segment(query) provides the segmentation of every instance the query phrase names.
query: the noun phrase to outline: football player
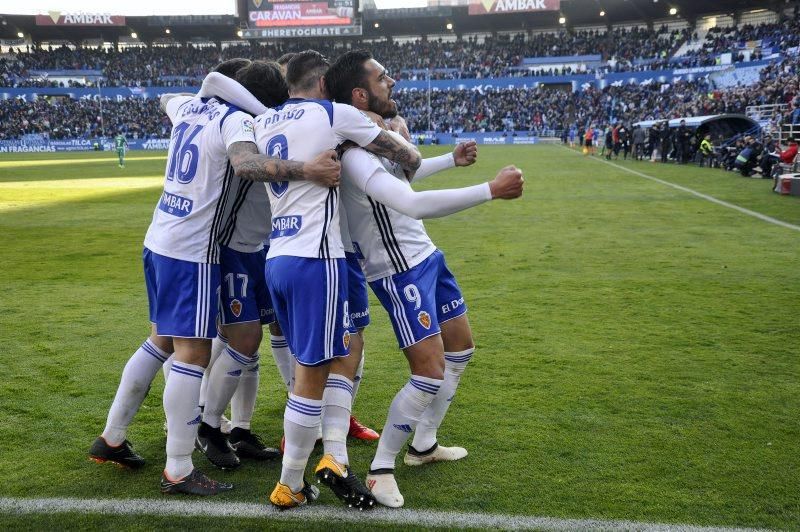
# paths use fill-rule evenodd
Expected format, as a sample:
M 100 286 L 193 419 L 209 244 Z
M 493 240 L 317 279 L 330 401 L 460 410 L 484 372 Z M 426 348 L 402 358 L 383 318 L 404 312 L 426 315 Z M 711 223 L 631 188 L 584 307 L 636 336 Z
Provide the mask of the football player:
M 285 181 L 269 184 L 268 191 L 273 218 L 266 267 L 266 276 L 278 320 L 297 362 L 294 387 L 288 398 L 284 416 L 285 447 L 280 480 L 269 498 L 274 506 L 286 509 L 306 503 L 304 471 L 322 422 L 322 410 L 325 403 L 323 434 L 333 430 L 347 435 L 352 385 L 346 375 L 355 371 L 359 360 L 348 356 L 351 331 L 347 299 L 347 275 L 339 224 L 339 188 Z M 284 105 L 268 111 L 256 118 L 257 145 L 265 154 L 291 161 L 305 161 L 324 154 L 336 160 L 335 148 L 347 140 L 391 159 L 412 175 L 420 163 L 419 153 L 410 143 L 387 133 L 350 105 L 333 104 L 326 99 L 324 75 L 330 64 L 320 53 L 307 51 L 298 54 L 288 63 L 286 77 L 291 97 Z M 346 442 L 325 438 L 325 454 L 315 470 L 315 475 L 348 505 L 368 509 L 375 501 L 349 466 Z M 335 394 L 336 400 L 323 400 L 323 395 Z
M 455 394 L 461 376 L 474 353 L 474 345 L 462 293 L 442 254 L 428 237 L 420 218 L 443 216 L 494 199 L 512 199 L 521 196 L 524 181 L 521 172 L 513 166 L 502 169 L 492 182 L 460 189 L 414 193 L 403 169 L 356 148 L 347 150 L 342 157 L 343 169 L 342 197 L 354 246 L 362 251 L 366 277 L 390 317 L 397 339 L 409 362 L 411 377 L 392 402 L 366 482 L 379 503 L 398 508 L 405 502 L 394 478 L 395 458 L 411 434 L 415 433 L 404 462 L 412 466 L 443 460 L 457 460 L 467 455 L 465 448 L 439 446 L 437 431 Z M 396 117 L 398 108 L 390 96 L 395 82 L 367 50 L 343 53 L 325 76 L 329 93 L 337 102 L 353 104 L 357 109 L 377 113 L 376 119 Z M 477 153 L 476 145 L 470 143 L 457 147 L 452 154 L 425 160 L 417 173 L 417 179 L 446 168 L 473 164 Z
M 133 468 L 144 466 L 144 460 L 134 452 L 126 437 L 127 428 L 147 393 L 154 377 L 168 356 L 174 352 L 174 361 L 165 387 L 163 400 L 167 421 L 167 461 L 161 484 L 161 492 L 211 495 L 231 489 L 232 485 L 211 480 L 193 466 L 191 456 L 201 418 L 198 405 L 201 380 L 210 355 L 211 339 L 216 336 L 215 320 L 218 310 L 217 291 L 220 287 L 219 246 L 217 242 L 224 219 L 224 207 L 233 175 L 257 181 L 293 181 L 309 178 L 323 185 L 338 184 L 340 167 L 325 156 L 303 162 L 278 160 L 259 154 L 255 142 L 252 117 L 224 101 L 187 96 L 176 96 L 161 101 L 173 125 L 163 190 L 145 239 L 143 256 L 145 279 L 148 293 L 151 334 L 126 364 L 104 431 L 90 448 L 90 457 L 99 462 L 109 461 Z

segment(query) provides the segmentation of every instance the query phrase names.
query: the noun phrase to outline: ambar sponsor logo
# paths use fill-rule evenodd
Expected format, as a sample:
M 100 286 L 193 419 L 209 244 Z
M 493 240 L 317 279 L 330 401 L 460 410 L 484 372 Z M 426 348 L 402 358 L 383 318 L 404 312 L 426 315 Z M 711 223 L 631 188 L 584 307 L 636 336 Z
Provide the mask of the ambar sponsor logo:
M 85 13 L 63 13 L 59 11 L 49 11 L 47 15 L 36 15 L 36 25 L 41 26 L 125 26 L 125 17 L 107 14 Z
M 498 13 L 523 12 L 540 11 L 556 11 L 560 9 L 560 0 L 474 0 L 469 6 L 468 11 L 469 15 L 480 15 Z

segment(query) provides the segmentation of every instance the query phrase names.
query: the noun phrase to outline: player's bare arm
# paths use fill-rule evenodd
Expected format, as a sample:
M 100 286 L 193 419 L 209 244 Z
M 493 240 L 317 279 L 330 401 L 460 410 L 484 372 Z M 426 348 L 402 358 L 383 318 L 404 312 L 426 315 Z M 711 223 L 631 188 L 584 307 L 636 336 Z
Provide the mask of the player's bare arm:
M 262 182 L 295 181 L 306 180 L 325 187 L 339 186 L 341 167 L 334 150 L 328 150 L 322 153 L 313 160 L 308 162 L 292 161 L 274 158 L 259 154 L 256 145 L 251 142 L 234 142 L 227 150 L 229 160 L 237 176 L 243 179 Z
M 412 145 L 400 138 L 385 131 L 381 131 L 377 137 L 368 145 L 363 148 L 376 155 L 384 157 L 399 164 L 405 170 L 407 174 L 413 174 L 420 166 L 422 158 L 418 150 Z

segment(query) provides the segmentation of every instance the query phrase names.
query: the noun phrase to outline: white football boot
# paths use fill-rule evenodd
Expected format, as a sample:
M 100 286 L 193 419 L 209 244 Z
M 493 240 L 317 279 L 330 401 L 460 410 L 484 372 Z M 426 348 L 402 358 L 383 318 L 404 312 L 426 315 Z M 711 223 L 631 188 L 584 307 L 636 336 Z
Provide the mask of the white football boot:
M 403 506 L 404 502 L 404 498 L 400 492 L 393 473 L 383 473 L 381 474 L 368 474 L 366 478 L 366 484 L 379 504 L 392 508 L 399 508 Z
M 433 462 L 446 461 L 454 461 L 462 459 L 468 455 L 467 449 L 460 447 L 444 447 L 437 444 L 433 450 L 424 453 L 420 453 L 410 447 L 404 458 L 404 463 L 409 466 L 418 466 Z

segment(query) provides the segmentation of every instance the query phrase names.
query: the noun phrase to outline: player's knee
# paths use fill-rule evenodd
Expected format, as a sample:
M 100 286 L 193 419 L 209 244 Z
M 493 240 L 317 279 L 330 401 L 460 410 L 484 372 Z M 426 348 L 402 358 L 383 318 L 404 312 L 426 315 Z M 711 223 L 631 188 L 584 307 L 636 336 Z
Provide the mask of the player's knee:
M 445 362 L 443 358 L 435 357 L 437 358 L 431 358 L 424 361 L 418 361 L 412 365 L 411 370 L 414 375 L 440 380 L 444 379 Z
M 162 351 L 170 354 L 174 353 L 174 347 L 173 342 L 171 337 L 158 336 L 154 325 L 153 329 L 149 338 L 152 343 Z
M 235 339 L 229 339 L 229 346 L 233 349 L 241 353 L 246 356 L 250 356 L 254 354 L 258 351 L 261 341 L 261 334 L 249 333 L 244 335 L 236 337 Z

